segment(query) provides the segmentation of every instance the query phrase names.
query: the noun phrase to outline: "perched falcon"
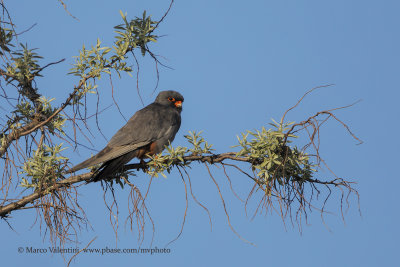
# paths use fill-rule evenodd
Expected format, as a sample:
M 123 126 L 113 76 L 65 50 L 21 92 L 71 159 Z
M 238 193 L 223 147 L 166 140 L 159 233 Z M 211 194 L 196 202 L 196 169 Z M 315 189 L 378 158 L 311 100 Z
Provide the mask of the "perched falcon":
M 175 91 L 161 91 L 158 95 L 154 102 L 135 113 L 129 120 L 112 138 L 105 148 L 96 155 L 77 165 L 68 171 L 69 173 L 101 163 L 103 163 L 95 176 L 94 175 L 93 181 L 108 177 L 116 172 L 133 158 L 136 157 L 142 160 L 147 154 L 152 155 L 159 153 L 163 150 L 168 143 L 173 141 L 176 134 L 180 128 L 181 120 L 182 103 L 184 99 L 182 95 Z

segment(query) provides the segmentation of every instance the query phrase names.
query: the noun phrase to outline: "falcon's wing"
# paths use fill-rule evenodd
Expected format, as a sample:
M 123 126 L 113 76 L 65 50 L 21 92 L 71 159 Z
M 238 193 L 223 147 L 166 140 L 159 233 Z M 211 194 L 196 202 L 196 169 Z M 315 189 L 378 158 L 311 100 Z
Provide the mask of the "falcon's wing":
M 136 112 L 130 119 L 125 126 L 124 126 L 113 136 L 108 145 L 112 147 L 140 143 L 146 143 L 148 144 L 165 136 L 166 132 L 170 131 L 170 128 L 178 124 L 180 125 L 180 117 L 178 113 L 156 103 L 153 103 Z

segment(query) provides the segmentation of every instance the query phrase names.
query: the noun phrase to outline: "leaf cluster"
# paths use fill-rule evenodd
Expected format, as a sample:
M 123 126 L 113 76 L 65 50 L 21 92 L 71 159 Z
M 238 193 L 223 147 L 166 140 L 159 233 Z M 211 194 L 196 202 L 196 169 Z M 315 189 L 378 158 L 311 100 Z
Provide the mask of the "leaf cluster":
M 57 114 L 57 115 L 53 117 L 53 119 L 46 124 L 46 126 L 48 130 L 51 134 L 54 134 L 56 130 L 57 131 L 62 134 L 65 135 L 63 128 L 65 126 L 66 118 L 60 113 Z M 43 115 L 46 118 L 50 116 L 55 113 L 57 109 L 56 107 L 52 107 L 51 102 L 55 100 L 55 98 L 47 99 L 46 97 L 42 96 L 39 99 L 40 104 L 39 106 L 40 108 L 39 113 Z
M 62 148 L 63 143 L 50 147 L 51 146 L 44 145 L 40 147 L 34 151 L 34 156 L 26 160 L 22 167 L 22 172 L 19 173 L 26 176 L 22 178 L 20 186 L 27 188 L 32 188 L 36 191 L 44 189 L 52 185 L 63 177 L 62 174 L 66 166 L 67 158 L 60 155 L 59 154 L 66 148 Z
M 18 81 L 18 86 L 22 88 L 21 93 L 31 99 L 27 92 L 22 89 L 27 89 L 34 90 L 31 85 L 32 82 L 35 77 L 40 76 L 40 66 L 37 61 L 42 58 L 34 51 L 37 49 L 29 49 L 27 45 L 19 44 L 23 48 L 11 53 L 12 55 L 11 62 L 6 62 L 6 73 L 4 73 L 5 79 L 8 84 L 14 81 Z
M 16 107 L 14 111 L 12 111 L 12 117 L 8 120 L 6 125 L 8 129 L 15 129 L 20 127 L 24 124 L 27 124 L 31 122 L 35 119 L 44 119 L 52 115 L 57 109 L 57 108 L 52 107 L 51 102 L 55 100 L 54 98 L 48 99 L 42 95 L 38 100 L 39 105 L 35 109 L 29 101 L 23 100 L 16 104 Z M 65 117 L 59 113 L 50 121 L 45 125 L 50 133 L 53 134 L 57 131 L 62 134 L 65 134 L 63 130 L 64 125 L 66 121 Z M 40 114 L 40 118 L 37 118 L 38 114 Z M 4 128 L 2 132 L 5 132 Z
M 9 28 L 5 28 L 0 26 L 0 49 L 1 47 L 0 54 L 1 56 L 5 54 L 4 52 L 11 52 L 10 47 L 14 47 L 15 46 L 11 43 L 13 39 L 13 30 Z
M 125 24 L 121 24 L 114 27 L 117 33 L 115 45 L 114 47 L 116 51 L 118 57 L 123 57 L 128 51 L 132 51 L 135 47 L 140 47 L 142 55 L 145 56 L 147 49 L 147 44 L 151 42 L 156 42 L 158 37 L 158 36 L 152 34 L 156 27 L 158 21 L 152 21 L 151 16 L 147 16 L 145 11 L 144 11 L 141 19 L 137 17 L 129 22 L 126 18 L 126 14 L 121 11 L 119 11 Z
M 259 178 L 258 183 L 266 186 L 265 189 L 269 192 L 270 188 L 278 183 L 281 185 L 287 184 L 291 181 L 302 182 L 311 179 L 313 175 L 315 165 L 310 162 L 310 158 L 308 154 L 300 150 L 295 146 L 290 146 L 292 139 L 298 137 L 291 134 L 288 135 L 286 133 L 294 122 L 284 123 L 278 123 L 274 120 L 270 124 L 273 128 L 268 130 L 264 127 L 260 130 L 248 131 L 237 137 L 239 145 L 235 146 L 242 149 L 235 155 L 240 156 L 248 157 L 253 169 Z M 287 135 L 287 139 L 284 138 Z

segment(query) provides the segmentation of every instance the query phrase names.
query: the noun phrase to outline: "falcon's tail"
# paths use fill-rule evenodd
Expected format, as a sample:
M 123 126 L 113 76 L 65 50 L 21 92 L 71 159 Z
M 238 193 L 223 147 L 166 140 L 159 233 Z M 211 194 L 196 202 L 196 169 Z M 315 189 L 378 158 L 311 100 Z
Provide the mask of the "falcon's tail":
M 104 163 L 103 164 L 98 173 L 92 179 L 94 182 L 111 177 L 113 175 L 117 172 L 122 170 L 123 166 L 129 162 L 132 158 L 136 157 L 136 156 L 138 152 L 139 151 L 135 150 L 114 159 L 108 161 Z

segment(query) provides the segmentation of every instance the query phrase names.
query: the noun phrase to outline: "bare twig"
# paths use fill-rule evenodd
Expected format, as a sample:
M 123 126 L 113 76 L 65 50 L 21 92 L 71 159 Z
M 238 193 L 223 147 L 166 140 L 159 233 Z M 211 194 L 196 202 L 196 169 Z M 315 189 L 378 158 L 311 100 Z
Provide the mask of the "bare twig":
M 68 262 L 67 267 L 69 267 L 72 260 L 73 259 L 80 253 L 89 247 L 93 241 L 94 242 L 97 238 L 97 236 L 95 237 L 85 246 L 86 247 L 80 250 L 72 256 Z
M 69 15 L 76 20 L 79 21 L 79 19 L 71 14 L 68 10 L 66 5 L 62 0 L 58 0 L 62 5 L 64 9 L 67 13 Z

